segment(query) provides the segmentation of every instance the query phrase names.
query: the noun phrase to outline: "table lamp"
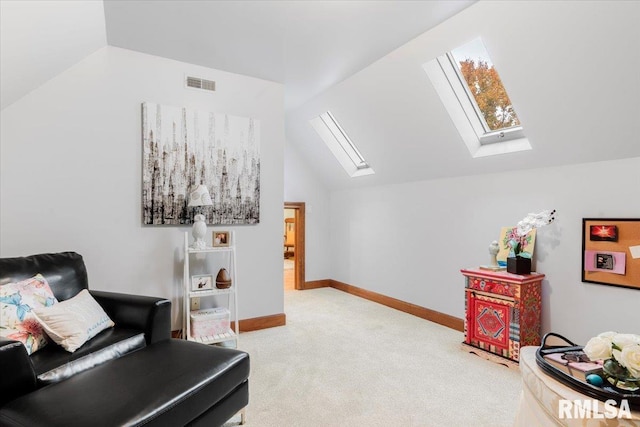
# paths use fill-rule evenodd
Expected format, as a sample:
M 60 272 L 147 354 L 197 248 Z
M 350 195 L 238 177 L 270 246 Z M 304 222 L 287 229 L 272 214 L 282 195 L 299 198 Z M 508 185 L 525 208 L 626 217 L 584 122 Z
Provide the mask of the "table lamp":
M 194 223 L 192 233 L 194 238 L 194 242 L 191 247 L 194 249 L 205 249 L 206 245 L 204 238 L 207 229 L 205 221 L 205 216 L 199 213 L 198 207 L 207 206 L 212 206 L 213 204 L 208 190 L 205 185 L 199 184 L 189 195 L 189 200 L 188 207 L 196 207 L 196 214 L 194 218 Z

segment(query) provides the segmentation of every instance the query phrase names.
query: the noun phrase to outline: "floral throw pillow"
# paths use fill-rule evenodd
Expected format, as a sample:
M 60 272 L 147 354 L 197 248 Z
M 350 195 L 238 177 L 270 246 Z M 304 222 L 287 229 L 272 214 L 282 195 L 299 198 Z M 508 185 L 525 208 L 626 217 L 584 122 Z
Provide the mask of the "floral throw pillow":
M 47 343 L 47 338 L 40 324 L 34 316 L 32 312 L 35 308 L 48 307 L 58 302 L 45 278 L 40 273 L 32 278 L 23 281 L 0 286 L 0 336 L 19 341 L 25 345 L 28 355 L 44 347 Z

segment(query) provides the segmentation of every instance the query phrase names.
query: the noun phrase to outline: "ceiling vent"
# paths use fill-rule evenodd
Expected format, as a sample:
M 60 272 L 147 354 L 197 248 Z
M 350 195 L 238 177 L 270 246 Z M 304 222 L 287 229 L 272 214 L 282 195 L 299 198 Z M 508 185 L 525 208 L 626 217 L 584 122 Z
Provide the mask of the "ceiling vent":
M 193 88 L 206 90 L 211 91 L 215 91 L 215 81 L 208 80 L 200 78 L 195 77 L 187 76 L 186 81 L 186 86 Z

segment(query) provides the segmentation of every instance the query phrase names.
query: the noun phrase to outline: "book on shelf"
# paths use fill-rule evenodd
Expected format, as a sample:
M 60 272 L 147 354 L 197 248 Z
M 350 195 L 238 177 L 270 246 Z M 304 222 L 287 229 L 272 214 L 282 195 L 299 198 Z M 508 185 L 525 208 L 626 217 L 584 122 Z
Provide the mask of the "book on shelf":
M 563 358 L 564 353 L 552 353 L 550 354 L 544 355 L 544 359 L 553 366 L 566 373 L 582 381 L 586 381 L 586 377 L 591 374 L 600 374 L 602 371 L 602 363 L 594 362 L 571 361 Z

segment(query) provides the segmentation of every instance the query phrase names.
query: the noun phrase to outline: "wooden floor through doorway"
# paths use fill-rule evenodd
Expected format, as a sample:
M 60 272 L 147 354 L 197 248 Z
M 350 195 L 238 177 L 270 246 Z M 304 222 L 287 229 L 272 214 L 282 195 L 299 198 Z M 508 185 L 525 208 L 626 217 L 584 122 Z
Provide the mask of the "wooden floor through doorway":
M 284 290 L 295 290 L 295 270 L 293 267 L 294 260 L 292 258 L 284 260 Z

